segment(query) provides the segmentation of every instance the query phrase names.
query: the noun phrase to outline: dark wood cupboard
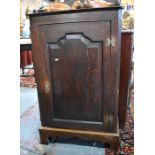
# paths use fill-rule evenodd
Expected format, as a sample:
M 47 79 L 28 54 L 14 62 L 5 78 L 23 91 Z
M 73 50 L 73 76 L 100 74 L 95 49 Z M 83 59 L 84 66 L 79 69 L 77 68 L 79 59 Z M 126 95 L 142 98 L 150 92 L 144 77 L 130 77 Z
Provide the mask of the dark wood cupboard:
M 132 65 L 133 45 L 133 31 L 122 31 L 121 36 L 121 50 L 120 67 L 120 76 L 119 97 L 118 114 L 119 122 L 119 126 L 122 130 L 124 128 L 125 124 L 127 111 L 127 107 L 129 100 L 129 90 L 131 78 L 132 70 Z
M 110 8 L 87 9 L 71 11 L 67 11 L 48 13 L 42 13 L 30 14 L 32 46 L 32 50 L 34 66 L 38 92 L 40 113 L 42 126 L 39 131 L 40 133 L 41 143 L 47 143 L 48 138 L 57 136 L 70 137 L 75 136 L 83 138 L 98 140 L 102 141 L 104 143 L 109 143 L 113 148 L 117 149 L 119 138 L 119 134 L 118 129 L 119 125 L 118 120 L 118 116 L 120 69 L 121 33 L 121 7 L 108 7 Z

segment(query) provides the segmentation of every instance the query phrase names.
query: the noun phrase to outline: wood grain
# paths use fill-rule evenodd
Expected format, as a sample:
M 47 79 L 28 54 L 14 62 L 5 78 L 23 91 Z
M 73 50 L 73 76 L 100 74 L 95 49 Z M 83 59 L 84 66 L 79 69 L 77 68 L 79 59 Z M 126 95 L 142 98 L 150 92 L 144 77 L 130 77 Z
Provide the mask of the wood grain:
M 113 147 L 118 146 L 119 135 L 118 134 L 118 101 L 120 66 L 121 30 L 120 24 L 121 22 L 121 14 L 120 7 L 110 7 L 105 9 L 87 9 L 79 11 L 72 11 L 49 13 L 41 13 L 30 15 L 32 46 L 32 51 L 38 91 L 40 113 L 41 115 L 41 121 L 43 128 L 40 129 L 41 142 L 45 142 L 49 136 L 74 136 L 99 140 L 105 143 L 110 143 Z M 108 40 L 113 40 L 114 45 L 108 44 Z
M 133 49 L 133 32 L 123 32 L 122 35 L 121 56 L 120 73 L 120 80 L 119 91 L 120 89 L 119 96 L 119 104 L 118 108 L 119 124 L 120 128 L 123 129 L 125 125 L 126 120 L 127 106 L 128 102 L 128 98 L 129 94 L 128 95 L 129 84 L 131 76 L 131 65 L 132 61 L 131 61 Z
M 53 138 L 60 137 L 67 138 L 74 137 L 78 137 L 82 139 L 90 140 L 94 139 L 93 140 L 99 141 L 106 145 L 109 144 L 110 144 L 111 148 L 115 150 L 116 151 L 118 150 L 119 140 L 119 131 L 117 128 L 117 133 L 113 134 L 115 133 L 98 132 L 90 131 L 74 130 L 68 129 L 52 128 L 46 127 L 41 127 L 39 130 L 41 141 L 42 144 L 47 144 L 48 142 L 48 138 L 52 137 Z

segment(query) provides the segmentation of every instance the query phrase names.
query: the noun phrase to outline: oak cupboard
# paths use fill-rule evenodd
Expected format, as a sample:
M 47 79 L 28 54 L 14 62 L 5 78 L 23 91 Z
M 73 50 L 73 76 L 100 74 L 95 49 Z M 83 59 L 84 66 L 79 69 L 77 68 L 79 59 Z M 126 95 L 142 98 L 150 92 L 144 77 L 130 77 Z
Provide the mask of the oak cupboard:
M 40 13 L 30 14 L 31 35 L 32 43 L 32 50 L 34 66 L 38 92 L 40 113 L 42 126 L 39 130 L 40 134 L 41 143 L 47 143 L 47 138 L 56 136 L 69 137 L 75 136 L 83 138 L 98 140 L 104 143 L 109 143 L 114 150 L 118 150 L 119 136 L 118 107 L 119 101 L 120 66 L 121 46 L 121 7 L 107 7 L 109 8 L 86 9 L 70 11 L 66 11 L 47 13 Z

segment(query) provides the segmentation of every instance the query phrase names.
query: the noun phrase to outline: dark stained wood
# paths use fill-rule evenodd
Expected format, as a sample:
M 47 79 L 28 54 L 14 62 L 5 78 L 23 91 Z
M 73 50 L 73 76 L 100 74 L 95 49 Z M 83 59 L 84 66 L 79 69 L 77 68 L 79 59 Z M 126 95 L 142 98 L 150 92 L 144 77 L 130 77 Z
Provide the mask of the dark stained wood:
M 40 113 L 41 115 L 41 122 L 44 129 L 43 131 L 46 138 L 46 131 L 48 136 L 53 136 L 58 132 L 48 131 L 45 127 L 57 129 L 55 128 L 61 129 L 61 134 L 67 130 L 72 130 L 73 134 L 75 129 L 79 131 L 78 137 L 82 131 L 88 131 L 101 134 L 107 133 L 116 134 L 118 133 L 118 125 L 117 121 L 118 117 L 118 102 L 119 82 L 120 58 L 121 36 L 121 11 L 119 7 L 113 9 L 112 8 L 106 9 L 96 9 L 71 12 L 48 14 L 50 13 L 44 14 L 30 15 L 31 29 L 33 59 L 36 77 L 38 92 Z M 113 39 L 114 43 L 113 47 L 107 43 L 109 39 Z M 108 140 L 105 136 L 101 137 L 102 141 Z M 115 141 L 114 146 L 118 145 L 118 137 Z M 109 139 L 113 139 L 112 135 Z M 113 140 L 109 142 L 113 144 Z M 67 135 L 68 132 L 64 134 Z
M 88 125 L 90 126 L 88 129 L 94 124 L 94 131 L 98 123 L 99 128 L 103 129 L 103 115 L 102 110 L 103 112 L 102 89 L 103 84 L 102 81 L 102 42 L 94 42 L 87 38 L 82 34 L 66 34 L 59 42 L 55 43 L 49 43 L 49 58 L 50 62 L 51 74 L 53 85 L 53 94 L 54 118 L 53 122 L 51 126 L 73 127 L 77 129 L 78 127 L 81 128 L 81 124 L 83 123 L 83 127 L 86 123 L 86 129 Z M 70 28 L 67 23 L 66 27 Z M 82 123 L 81 121 L 86 121 Z
M 133 48 L 133 32 L 131 31 L 129 32 L 123 32 L 122 35 L 121 56 L 120 74 L 120 82 L 119 103 L 118 109 L 119 123 L 119 127 L 123 129 L 125 124 L 126 119 L 126 115 L 128 99 L 128 93 L 129 83 L 131 75 L 130 73 L 131 71 L 131 60 Z
M 120 77 L 120 85 L 119 102 L 119 122 L 120 128 L 123 128 L 125 124 L 126 116 L 126 108 L 128 101 L 128 85 L 130 77 L 130 65 L 132 52 L 133 32 L 131 32 L 125 31 L 121 33 L 122 42 L 121 47 L 121 60 Z M 21 44 L 20 47 L 21 50 L 30 50 L 32 49 L 32 45 L 30 44 Z M 123 62 L 127 64 L 128 65 L 124 65 Z M 123 81 L 125 81 L 126 84 L 125 85 Z M 128 76 L 126 76 L 122 75 L 124 74 Z
M 117 128 L 117 133 L 100 132 L 90 131 L 73 130 L 71 129 L 54 128 L 45 127 L 41 127 L 39 130 L 41 141 L 42 144 L 48 144 L 48 138 L 53 137 L 65 137 L 63 138 L 78 137 L 84 139 L 90 140 L 94 139 L 93 140 L 99 141 L 106 145 L 106 144 L 110 144 L 110 147 L 116 151 L 117 151 L 119 146 L 118 147 L 119 141 L 119 131 Z
M 106 47 L 103 41 L 106 42 L 106 38 L 110 37 L 110 22 L 83 22 L 85 23 L 66 24 L 57 26 L 57 25 L 50 26 L 50 25 L 41 27 L 40 31 L 44 33 L 40 38 L 44 38 L 46 37 L 46 41 L 42 44 L 48 44 L 47 54 L 49 59 L 48 71 L 47 73 L 52 82 L 53 90 L 51 101 L 49 104 L 52 104 L 54 116 L 49 121 L 48 126 L 78 128 L 89 129 L 91 128 L 95 130 L 99 129 L 102 130 L 104 129 L 103 123 L 105 124 L 109 122 L 104 122 L 103 118 L 104 112 L 108 106 L 104 105 L 106 97 L 102 99 L 102 94 L 105 92 L 110 94 L 112 90 L 107 90 L 106 88 L 110 82 L 109 76 L 110 65 L 109 67 L 110 55 L 108 54 L 104 55 L 104 51 L 103 51 Z M 51 43 L 55 41 L 53 40 L 58 40 L 62 37 L 64 37 L 64 32 L 66 32 L 66 42 L 64 38 L 60 40 L 60 46 L 56 43 Z M 59 31 L 59 34 L 57 34 L 53 37 L 51 33 L 55 31 Z M 108 31 L 98 32 L 97 30 L 102 28 Z M 94 34 L 89 34 L 90 31 L 94 31 Z M 102 68 L 106 66 L 103 74 Z M 87 28 L 88 24 L 91 24 L 88 30 Z M 60 59 L 57 63 L 54 59 Z M 83 34 L 79 33 L 82 28 Z M 108 80 L 102 82 L 103 78 Z M 110 53 L 110 49 L 105 50 Z M 47 49 L 42 49 L 45 51 Z M 59 96 L 59 91 L 61 93 Z M 93 28 L 96 27 L 96 30 Z M 41 43 L 43 40 L 41 39 Z M 71 119 L 71 121 L 67 120 Z

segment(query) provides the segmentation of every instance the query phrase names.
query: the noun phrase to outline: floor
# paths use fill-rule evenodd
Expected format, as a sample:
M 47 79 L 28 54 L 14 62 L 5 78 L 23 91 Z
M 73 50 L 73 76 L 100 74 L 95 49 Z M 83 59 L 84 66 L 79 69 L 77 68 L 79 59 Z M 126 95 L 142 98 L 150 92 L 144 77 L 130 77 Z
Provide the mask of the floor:
M 38 100 L 36 88 L 26 88 L 22 87 L 24 88 L 20 88 L 20 116 L 21 116 L 34 105 L 37 101 Z
M 102 145 L 96 142 L 90 141 L 85 141 L 78 139 L 73 138 L 71 139 L 58 139 L 56 143 L 50 143 L 49 145 L 45 145 L 39 144 L 39 136 L 38 129 L 40 126 L 40 118 L 39 114 L 38 101 L 37 92 L 36 88 L 22 88 L 21 86 L 20 95 L 20 144 L 21 150 L 20 155 L 35 155 L 42 154 L 42 155 L 46 153 L 46 155 L 105 155 L 105 150 L 102 146 Z

